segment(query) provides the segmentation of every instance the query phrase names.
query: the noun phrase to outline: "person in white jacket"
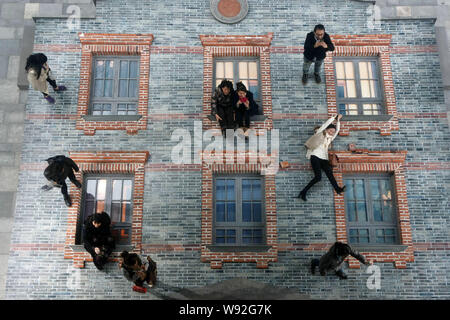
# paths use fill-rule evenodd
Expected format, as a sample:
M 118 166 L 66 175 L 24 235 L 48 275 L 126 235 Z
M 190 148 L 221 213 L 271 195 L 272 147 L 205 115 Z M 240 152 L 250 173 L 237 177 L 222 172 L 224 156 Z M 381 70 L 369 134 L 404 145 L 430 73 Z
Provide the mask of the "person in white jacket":
M 299 194 L 297 197 L 307 202 L 306 195 L 309 189 L 315 184 L 321 180 L 321 170 L 324 171 L 333 187 L 338 194 L 342 193 L 345 189 L 345 186 L 339 187 L 334 177 L 328 157 L 328 149 L 332 141 L 335 139 L 339 132 L 340 128 L 340 120 L 343 116 L 339 114 L 328 119 L 316 132 L 313 136 L 309 138 L 305 144 L 308 150 L 307 149 L 306 157 L 310 159 L 312 168 L 314 172 L 314 177 L 308 184 Z M 337 120 L 337 124 L 335 125 L 331 123 L 335 120 Z

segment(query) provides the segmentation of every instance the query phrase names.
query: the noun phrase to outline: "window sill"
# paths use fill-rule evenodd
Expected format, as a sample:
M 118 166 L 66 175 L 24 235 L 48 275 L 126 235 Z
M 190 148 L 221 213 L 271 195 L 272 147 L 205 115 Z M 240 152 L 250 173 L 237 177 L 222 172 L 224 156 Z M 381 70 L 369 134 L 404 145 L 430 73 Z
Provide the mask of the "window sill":
M 265 245 L 255 246 L 228 246 L 212 245 L 208 245 L 207 247 L 210 251 L 215 252 L 266 252 L 270 249 L 273 247 Z
M 83 115 L 82 118 L 87 121 L 137 121 L 141 119 L 143 115 Z
M 360 252 L 401 252 L 407 249 L 409 247 L 406 245 L 351 245 L 352 248 Z
M 114 253 L 121 252 L 125 250 L 130 252 L 130 251 L 134 250 L 135 246 L 131 245 L 116 245 L 116 247 L 113 252 Z M 75 252 L 87 252 L 83 245 L 70 245 L 70 248 Z
M 343 115 L 341 121 L 390 121 L 393 116 L 394 115 L 388 114 L 384 115 Z
M 264 121 L 268 118 L 264 115 L 255 115 L 250 117 L 250 121 Z M 216 116 L 210 115 L 208 115 L 207 118 L 211 121 L 217 121 L 215 117 Z

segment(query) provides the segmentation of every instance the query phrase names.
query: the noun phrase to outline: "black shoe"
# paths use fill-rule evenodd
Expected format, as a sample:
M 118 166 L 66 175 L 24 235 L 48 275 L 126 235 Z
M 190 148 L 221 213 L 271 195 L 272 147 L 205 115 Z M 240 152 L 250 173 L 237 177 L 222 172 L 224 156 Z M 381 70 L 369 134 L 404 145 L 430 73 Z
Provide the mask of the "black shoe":
M 64 197 L 64 200 L 67 207 L 71 207 L 72 206 L 72 202 L 69 196 L 68 197 Z
M 311 262 L 311 274 L 314 275 L 315 275 L 315 271 L 316 267 L 315 263 L 315 259 L 312 259 Z
M 344 186 L 339 188 L 339 191 L 335 191 L 338 193 L 336 194 L 340 194 L 339 195 L 345 191 L 346 187 L 345 184 Z
M 77 181 L 73 182 L 77 188 L 81 188 L 82 186 L 80 182 L 76 180 Z
M 306 196 L 306 192 L 305 194 L 302 190 L 296 198 L 300 198 L 304 201 L 307 201 Z
M 335 272 L 338 277 L 342 280 L 344 280 L 348 279 L 347 275 L 341 270 L 339 270 Z
M 308 74 L 303 74 L 302 81 L 303 84 L 305 85 L 307 83 L 308 79 Z
M 314 73 L 316 83 L 319 83 L 317 84 L 321 83 L 321 79 L 320 75 L 315 73 L 315 75 Z

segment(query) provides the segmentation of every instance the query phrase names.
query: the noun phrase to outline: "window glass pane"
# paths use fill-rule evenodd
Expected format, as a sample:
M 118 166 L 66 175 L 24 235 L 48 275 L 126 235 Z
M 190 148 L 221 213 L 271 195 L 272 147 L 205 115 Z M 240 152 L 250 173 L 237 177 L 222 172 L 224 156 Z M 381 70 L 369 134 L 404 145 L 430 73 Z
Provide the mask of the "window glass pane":
M 227 200 L 234 200 L 235 198 L 235 188 L 234 190 L 235 184 L 235 180 L 231 179 L 229 180 L 227 180 Z
M 242 199 L 245 200 L 251 200 L 251 180 L 245 179 L 243 179 L 242 182 Z
M 256 222 L 261 222 L 262 220 L 262 210 L 261 203 L 253 203 L 253 221 Z
M 254 100 L 258 100 L 260 99 L 259 86 L 258 80 L 249 80 L 247 88 L 250 92 L 252 92 L 254 96 Z
M 104 85 L 105 85 L 104 90 L 104 97 L 112 97 L 113 87 L 113 80 L 105 80 Z
M 87 180 L 86 195 L 86 200 L 94 200 L 95 198 L 96 192 L 96 188 L 97 180 L 93 179 L 89 179 L 91 180 Z
M 138 81 L 136 80 L 130 80 L 129 83 L 129 97 L 137 97 L 138 87 Z
M 383 201 L 383 220 L 389 222 L 394 222 L 394 217 L 392 203 L 391 201 Z
M 363 98 L 370 98 L 374 97 L 371 92 L 370 85 L 368 80 L 362 80 L 360 81 L 361 87 L 361 93 Z
M 261 190 L 261 180 L 253 180 L 252 197 L 253 200 L 260 200 L 262 199 Z
M 257 63 L 255 62 L 250 62 L 249 65 L 249 78 L 252 79 L 256 79 L 258 78 L 257 69 Z
M 119 202 L 113 202 L 111 208 L 111 221 L 115 223 L 117 222 L 121 222 L 121 203 Z
M 122 205 L 122 221 L 125 222 L 131 222 L 132 211 L 131 208 L 131 202 L 123 202 Z
M 137 111 L 136 104 L 129 104 L 127 105 L 128 109 L 128 115 L 132 115 L 137 114 Z
M 225 180 L 221 179 L 217 179 L 219 180 L 216 180 L 216 190 L 215 195 L 217 200 L 225 200 Z
M 368 63 L 366 62 L 359 62 L 359 66 L 360 78 L 363 79 L 367 79 L 369 78 L 368 67 Z
M 378 79 L 376 64 L 376 62 L 375 61 L 372 61 L 368 62 L 368 75 L 370 79 Z
M 364 182 L 365 181 L 357 179 L 359 180 L 355 180 L 356 198 L 356 199 L 361 200 L 365 200 L 365 193 Z
M 337 83 L 337 96 L 341 98 L 346 97 L 346 84 L 345 80 L 338 80 Z
M 379 91 L 379 82 L 374 80 L 371 80 L 370 83 L 371 97 L 372 97 L 376 98 L 380 96 Z
M 227 221 L 230 222 L 234 222 L 236 221 L 235 204 L 236 203 L 227 203 Z
M 345 97 L 351 98 L 355 98 L 357 97 L 356 93 L 356 89 L 355 82 L 354 80 L 348 80 L 346 81 L 347 91 L 347 96 Z
M 252 211 L 252 206 L 250 202 L 243 202 L 242 205 L 242 218 L 243 222 L 250 222 L 251 220 L 251 216 L 252 214 L 251 209 Z
M 248 63 L 246 62 L 239 62 L 239 78 L 242 79 L 248 79 Z
M 350 200 L 353 199 L 354 199 L 354 195 L 353 180 L 344 180 L 344 184 L 346 187 L 345 194 L 345 198 Z
M 118 115 L 126 115 L 127 113 L 127 108 L 126 104 L 118 104 L 118 109 L 117 107 L 118 112 L 117 110 Z
M 130 243 L 130 229 L 128 228 L 122 228 L 118 229 L 114 229 L 112 230 L 112 234 L 116 242 L 116 245 L 126 245 Z
M 225 238 L 223 237 L 218 237 L 217 235 L 216 239 L 216 243 L 219 244 L 224 244 L 225 242 Z
M 103 80 L 95 80 L 94 83 L 94 96 L 97 97 L 101 97 L 103 94 Z
M 221 79 L 224 78 L 224 63 L 222 62 L 216 62 L 216 79 L 219 78 Z
M 105 211 L 105 201 L 103 200 L 98 200 L 96 203 L 96 212 L 99 213 Z
M 217 229 L 216 232 L 216 236 L 223 237 L 225 236 L 225 230 L 223 229 Z
M 346 79 L 353 79 L 355 78 L 354 73 L 354 69 L 353 62 L 345 62 L 345 75 Z
M 132 180 L 123 180 L 123 192 L 122 199 L 125 200 L 131 200 L 132 198 Z
M 357 205 L 358 217 L 358 221 L 361 222 L 365 221 L 364 222 L 368 220 L 367 217 L 366 203 L 364 202 L 358 202 Z
M 373 199 L 377 200 L 381 198 L 381 196 L 379 188 L 379 180 L 370 180 L 370 187 L 372 198 Z
M 106 186 L 107 180 L 103 179 L 99 179 L 101 180 L 98 180 L 97 193 L 97 200 L 104 200 L 106 195 Z
M 110 115 L 111 113 L 111 104 L 103 104 L 103 110 L 102 114 L 105 115 Z
M 374 115 L 381 114 L 381 106 L 378 104 L 363 104 L 363 114 L 368 115 Z
M 374 220 L 378 222 L 383 221 L 383 219 L 381 209 L 381 205 L 379 201 L 374 201 L 372 204 L 372 208 L 373 212 Z
M 225 203 L 221 202 L 216 202 L 216 221 L 219 222 L 225 222 Z
M 138 62 L 136 61 L 131 61 L 129 62 L 130 74 L 130 78 L 138 78 Z
M 128 80 L 120 80 L 119 83 L 119 97 L 127 97 L 128 95 Z
M 355 202 L 351 201 L 348 201 L 346 205 L 346 206 L 348 221 L 356 221 L 356 211 Z
M 347 104 L 346 107 L 346 114 L 351 115 L 357 115 L 358 113 L 358 106 L 355 104 Z
M 94 75 L 95 79 L 100 79 L 104 78 L 105 66 L 105 61 L 103 60 L 97 60 L 95 64 L 95 71 Z
M 350 229 L 349 231 L 350 239 L 350 243 L 356 243 L 360 242 L 358 240 L 358 234 L 357 229 Z
M 121 79 L 128 78 L 129 76 L 128 65 L 128 61 L 124 60 L 120 61 L 120 72 L 119 76 Z
M 233 62 L 225 62 L 225 78 L 226 78 L 231 81 L 234 77 L 233 70 Z
M 113 191 L 112 200 L 121 200 L 122 190 L 122 180 L 113 180 Z
M 339 104 L 339 114 L 345 115 L 346 113 L 346 105 L 344 104 Z
M 228 229 L 227 231 L 226 229 L 227 239 L 227 243 L 236 243 L 236 231 L 233 229 Z
M 343 62 L 339 62 L 339 61 L 335 63 L 336 71 L 337 80 L 338 79 L 345 79 L 345 73 L 344 66 Z
M 108 79 L 113 79 L 114 77 L 114 61 L 108 60 L 105 63 L 105 78 Z

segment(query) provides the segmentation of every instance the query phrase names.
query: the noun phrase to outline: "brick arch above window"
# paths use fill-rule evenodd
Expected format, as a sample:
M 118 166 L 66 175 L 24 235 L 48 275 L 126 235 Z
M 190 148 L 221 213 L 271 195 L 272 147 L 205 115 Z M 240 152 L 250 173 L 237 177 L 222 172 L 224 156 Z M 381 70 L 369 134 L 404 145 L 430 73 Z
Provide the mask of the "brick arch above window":
M 261 89 L 262 103 L 261 107 L 265 117 L 265 121 L 252 121 L 252 127 L 256 129 L 273 129 L 272 110 L 271 81 L 270 60 L 270 47 L 273 36 L 273 32 L 266 35 L 199 35 L 203 48 L 204 61 L 203 84 L 203 129 L 206 130 L 214 128 L 220 128 L 218 123 L 209 119 L 211 112 L 211 97 L 215 89 L 213 82 L 214 58 L 219 57 L 259 57 L 259 63 L 261 78 Z
M 133 247 L 133 252 L 140 253 L 142 246 L 142 230 L 144 187 L 145 164 L 149 157 L 149 151 L 141 151 L 131 152 L 123 151 L 82 152 L 69 152 L 69 157 L 76 162 L 80 169 L 75 175 L 78 181 L 84 181 L 84 175 L 89 174 L 126 174 L 133 175 L 134 179 L 133 193 L 131 246 Z M 72 183 L 70 193 L 73 204 L 68 210 L 68 224 L 64 249 L 64 258 L 73 260 L 75 268 L 84 268 L 84 261 L 92 261 L 90 254 L 81 246 L 76 244 L 76 240 L 77 228 L 81 214 L 81 207 L 82 189 L 78 189 Z
M 153 34 L 117 34 L 95 33 L 79 33 L 79 37 L 82 47 L 80 81 L 76 129 L 83 130 L 86 135 L 94 135 L 96 130 L 126 130 L 127 134 L 135 134 L 140 130 L 145 130 L 147 127 L 148 109 L 148 95 L 150 60 L 150 49 L 153 39 Z M 106 116 L 100 117 L 88 115 L 91 93 L 93 71 L 93 60 L 95 56 L 139 56 L 139 73 L 138 94 L 137 115 L 133 116 Z
M 399 130 L 398 118 L 390 58 L 392 34 L 370 34 L 368 35 L 332 35 L 331 38 L 335 46 L 335 51 L 328 53 L 324 63 L 324 69 L 326 80 L 326 87 L 328 114 L 331 115 L 338 113 L 335 68 L 334 59 L 340 57 L 376 57 L 379 64 L 380 82 L 380 86 L 383 93 L 383 104 L 384 114 L 377 116 L 368 116 L 364 115 L 352 116 L 344 116 L 341 122 L 341 126 L 340 135 L 349 135 L 352 130 L 378 130 L 381 135 L 390 135 L 392 131 Z
M 388 173 L 393 175 L 393 183 L 397 215 L 397 222 L 400 239 L 400 244 L 392 246 L 387 246 L 384 251 L 382 247 L 370 250 L 370 247 L 358 250 L 370 260 L 377 262 L 393 262 L 396 268 L 406 268 L 406 262 L 414 262 L 414 250 L 410 222 L 410 217 L 408 205 L 404 164 L 407 152 L 405 151 L 382 151 L 360 150 L 358 152 L 342 151 L 330 151 L 330 154 L 336 154 L 339 159 L 338 165 L 334 170 L 335 177 L 339 185 L 343 185 L 343 179 L 344 175 L 355 174 L 383 174 Z M 334 193 L 335 210 L 336 218 L 336 229 L 337 241 L 348 243 L 346 211 L 345 206 L 344 193 L 340 195 Z M 348 261 L 350 268 L 359 268 L 361 264 L 355 259 L 350 257 Z

